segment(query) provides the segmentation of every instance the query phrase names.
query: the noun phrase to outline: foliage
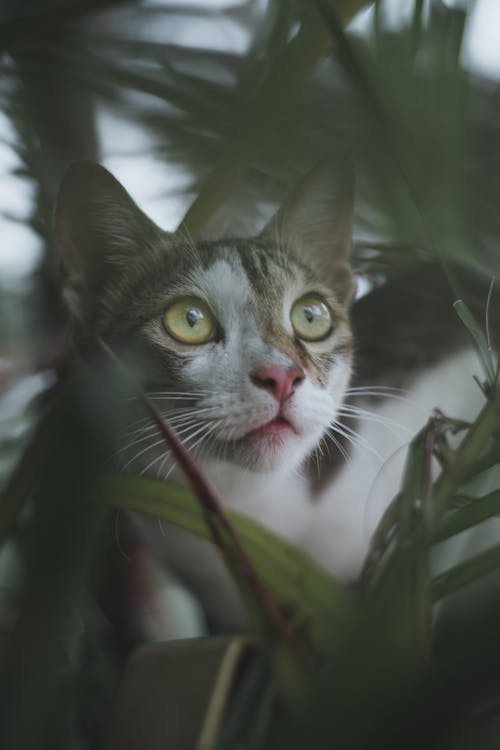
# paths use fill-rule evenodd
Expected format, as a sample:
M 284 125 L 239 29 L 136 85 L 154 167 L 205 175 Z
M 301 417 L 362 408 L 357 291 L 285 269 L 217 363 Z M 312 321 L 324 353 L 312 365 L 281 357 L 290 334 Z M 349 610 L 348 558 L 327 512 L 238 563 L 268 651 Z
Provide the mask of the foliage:
M 498 271 L 498 104 L 489 82 L 464 71 L 460 46 L 469 11 L 431 2 L 428 18 L 417 0 L 411 17 L 396 30 L 386 23 L 383 1 L 376 4 L 371 31 L 361 39 L 344 27 L 364 2 L 325 0 L 268 3 L 265 17 L 257 22 L 252 1 L 228 3 L 222 13 L 250 36 L 249 50 L 241 53 L 147 38 L 143 26 L 171 23 L 181 30 L 193 20 L 216 24 L 219 19 L 213 5 L 46 1 L 3 4 L 0 34 L 3 73 L 0 99 L 14 127 L 22 174 L 37 187 L 31 223 L 44 241 L 45 257 L 34 281 L 40 307 L 25 353 L 40 369 L 57 368 L 61 385 L 38 402 L 38 422 L 24 440 L 26 447 L 6 485 L 0 508 L 0 537 L 4 546 L 16 539 L 23 562 L 16 630 L 5 636 L 0 713 L 1 743 L 4 748 L 67 748 L 83 736 L 90 746 L 100 746 L 121 667 L 116 644 L 95 604 L 111 541 L 103 499 L 117 507 L 152 513 L 202 536 L 217 536 L 251 611 L 271 672 L 263 670 L 236 697 L 239 706 L 221 738 L 221 747 L 389 747 L 488 748 L 495 743 L 499 693 L 498 604 L 488 593 L 492 575 L 500 570 L 500 545 L 495 545 L 447 570 L 436 572 L 434 561 L 441 545 L 499 515 L 500 395 L 490 336 L 463 292 L 455 264 L 473 268 L 489 278 Z M 472 426 L 437 414 L 410 444 L 401 489 L 378 526 L 359 587 L 350 591 L 329 577 L 302 554 L 237 513 L 224 516 L 203 497 L 155 480 L 111 476 L 105 472 L 126 385 L 109 363 L 96 362 L 97 379 L 81 364 L 73 368 L 60 357 L 64 326 L 49 219 L 56 186 L 67 162 L 76 157 L 99 157 L 98 109 L 135 121 L 152 139 L 151 153 L 157 160 L 190 169 L 186 231 L 251 231 L 307 166 L 336 149 L 350 149 L 357 164 L 359 198 L 355 224 L 354 256 L 358 272 L 377 287 L 432 259 L 444 266 L 461 317 L 478 349 L 485 373 L 483 410 Z M 486 597 L 467 593 L 471 581 L 486 589 Z M 430 466 L 437 460 L 441 473 L 433 480 Z M 276 688 L 283 702 L 274 712 Z M 81 639 L 75 619 L 85 622 Z

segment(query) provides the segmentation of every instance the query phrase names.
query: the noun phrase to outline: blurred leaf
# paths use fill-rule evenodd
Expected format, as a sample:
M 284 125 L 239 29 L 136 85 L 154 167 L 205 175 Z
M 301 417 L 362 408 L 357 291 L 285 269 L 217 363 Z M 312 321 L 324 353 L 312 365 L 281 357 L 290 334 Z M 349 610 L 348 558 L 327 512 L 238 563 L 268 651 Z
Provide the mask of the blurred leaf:
M 473 527 L 482 522 L 500 514 L 500 490 L 496 490 L 483 497 L 472 497 L 460 496 L 455 499 L 462 507 L 459 509 L 451 512 L 445 516 L 433 536 L 433 541 L 436 542 L 442 541 L 465 530 Z
M 428 440 L 434 429 L 433 420 L 412 440 L 408 450 L 401 490 L 393 506 L 393 519 L 395 532 L 391 539 L 392 549 L 388 558 L 379 557 L 379 562 L 369 583 L 369 606 L 374 610 L 375 624 L 392 634 L 391 639 L 400 659 L 410 664 L 417 664 L 426 659 L 430 649 L 431 617 L 431 605 L 428 587 L 428 555 L 427 528 L 429 493 L 428 476 Z M 397 612 L 387 622 L 387 615 L 394 601 L 398 602 Z
M 51 414 L 48 418 L 42 418 L 31 437 L 23 455 L 9 478 L 6 486 L 2 492 L 0 500 L 0 545 L 4 543 L 9 534 L 13 531 L 16 522 L 23 508 L 24 504 L 36 486 L 41 466 L 47 457 L 48 438 L 53 430 L 53 424 L 55 416 Z
M 493 437 L 498 433 L 498 427 L 500 420 L 500 391 L 498 387 L 490 395 L 486 403 L 474 423 L 467 432 L 457 448 L 450 457 L 447 464 L 433 486 L 433 495 L 432 507 L 434 523 L 438 522 L 444 512 L 453 501 L 463 482 L 471 480 L 471 470 L 486 455 L 490 458 L 488 450 Z
M 277 58 L 273 67 L 239 120 L 236 133 L 226 146 L 224 157 L 207 180 L 183 219 L 182 225 L 193 237 L 198 235 L 241 178 L 251 159 L 260 148 L 276 125 L 277 119 L 294 90 L 301 86 L 326 53 L 330 45 L 328 32 L 313 14 L 305 18 L 297 35 L 289 44 L 283 54 Z M 339 16 L 344 23 L 365 4 L 367 0 L 343 0 L 337 3 Z
M 29 462 L 23 467 L 31 473 L 22 479 L 17 471 L 18 493 L 31 481 L 34 486 L 27 530 L 27 547 L 24 554 L 25 574 L 19 597 L 19 612 L 0 666 L 2 673 L 0 709 L 0 745 L 7 750 L 44 750 L 69 746 L 75 708 L 74 697 L 69 687 L 76 672 L 75 656 L 78 652 L 80 630 L 77 625 L 82 614 L 85 591 L 105 511 L 94 492 L 105 460 L 109 453 L 113 415 L 108 405 L 105 424 L 102 398 L 89 379 L 82 377 L 73 381 L 63 392 L 58 406 L 42 424 L 35 447 L 27 451 Z M 103 384 L 104 377 L 99 384 L 106 391 L 109 383 Z
M 486 577 L 491 573 L 500 570 L 500 543 L 483 552 L 474 556 L 444 572 L 433 579 L 431 583 L 431 593 L 434 601 L 438 601 L 470 584 Z
M 257 572 L 283 607 L 291 610 L 298 628 L 311 635 L 312 641 L 323 649 L 337 648 L 348 628 L 356 609 L 356 601 L 353 595 L 321 569 L 301 551 L 250 519 L 233 511 L 227 512 Z M 203 512 L 189 490 L 169 482 L 154 479 L 110 475 L 105 479 L 102 490 L 103 497 L 118 508 L 142 512 L 178 526 L 206 539 L 210 539 Z
M 161 436 L 166 448 L 170 450 L 177 465 L 188 485 L 193 491 L 204 518 L 209 537 L 221 554 L 238 587 L 249 612 L 258 626 L 262 640 L 281 640 L 288 651 L 287 656 L 289 672 L 296 672 L 303 663 L 304 652 L 279 605 L 259 575 L 241 543 L 224 507 L 200 466 L 154 403 L 146 395 L 130 370 L 125 367 L 112 349 L 103 339 L 99 338 L 97 344 L 121 380 L 142 403 Z
M 496 378 L 495 368 L 493 364 L 491 350 L 486 338 L 485 334 L 475 319 L 471 311 L 463 300 L 457 300 L 454 304 L 454 308 L 471 335 L 473 339 L 490 387 L 494 385 Z
M 10 10 L 8 2 L 4 3 L 3 12 L 3 18 L 0 24 L 0 47 L 12 51 L 17 45 L 29 43 L 39 38 L 40 32 L 47 31 L 51 32 L 60 25 L 79 20 L 87 15 L 101 11 L 113 6 L 124 5 L 136 0 L 67 0 L 54 0 L 41 3 L 32 2 L 11 4 Z

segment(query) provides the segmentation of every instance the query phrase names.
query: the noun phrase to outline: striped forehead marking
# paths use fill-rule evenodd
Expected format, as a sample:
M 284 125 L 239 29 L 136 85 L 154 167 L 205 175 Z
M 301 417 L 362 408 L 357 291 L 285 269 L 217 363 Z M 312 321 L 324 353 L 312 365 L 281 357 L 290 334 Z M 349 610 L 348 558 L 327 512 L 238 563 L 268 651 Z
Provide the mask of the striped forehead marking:
M 237 300 L 241 302 L 247 301 L 251 295 L 251 291 L 248 279 L 243 269 L 240 264 L 225 258 L 219 258 L 211 264 L 193 274 L 192 279 L 200 289 L 204 291 L 208 298 L 215 301 Z
M 285 286 L 294 279 L 290 258 L 285 264 L 283 257 L 277 252 L 273 252 L 271 248 L 264 245 L 253 243 L 239 248 L 239 256 L 242 267 L 257 295 L 267 296 L 278 291 L 283 292 Z

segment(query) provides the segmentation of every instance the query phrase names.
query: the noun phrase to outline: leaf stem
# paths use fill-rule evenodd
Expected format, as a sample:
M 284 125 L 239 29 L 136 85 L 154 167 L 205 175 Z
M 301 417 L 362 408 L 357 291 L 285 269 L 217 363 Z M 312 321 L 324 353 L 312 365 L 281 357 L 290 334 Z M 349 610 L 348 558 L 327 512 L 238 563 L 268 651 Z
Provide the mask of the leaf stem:
M 461 442 L 452 459 L 435 483 L 433 494 L 433 511 L 434 527 L 438 522 L 450 499 L 456 494 L 459 487 L 470 474 L 470 468 L 478 460 L 488 441 L 500 427 L 500 388 L 496 392 L 491 396 L 481 411 L 477 419 Z
M 206 512 L 206 518 L 215 543 L 224 551 L 227 547 L 215 520 L 217 520 L 230 542 L 229 551 L 233 553 L 244 575 L 272 626 L 283 638 L 292 653 L 301 660 L 305 657 L 302 646 L 296 639 L 285 616 L 269 590 L 257 574 L 250 559 L 241 543 L 237 534 L 214 490 L 207 480 L 198 464 L 154 405 L 147 397 L 140 386 L 125 367 L 114 352 L 103 340 L 98 339 L 99 346 L 113 363 L 131 383 L 139 398 L 144 405 L 172 453 L 185 478 L 195 494 L 201 506 Z

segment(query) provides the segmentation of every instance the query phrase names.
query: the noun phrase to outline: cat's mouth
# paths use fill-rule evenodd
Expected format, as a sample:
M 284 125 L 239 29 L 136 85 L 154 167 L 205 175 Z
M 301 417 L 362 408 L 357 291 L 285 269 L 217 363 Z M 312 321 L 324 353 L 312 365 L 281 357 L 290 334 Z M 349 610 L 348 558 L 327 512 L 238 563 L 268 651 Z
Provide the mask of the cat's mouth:
M 259 438 L 271 436 L 276 436 L 285 437 L 287 432 L 288 433 L 292 432 L 297 434 L 297 430 L 293 424 L 281 414 L 279 414 L 272 419 L 259 427 L 252 430 L 245 435 L 243 439 L 254 438 Z

